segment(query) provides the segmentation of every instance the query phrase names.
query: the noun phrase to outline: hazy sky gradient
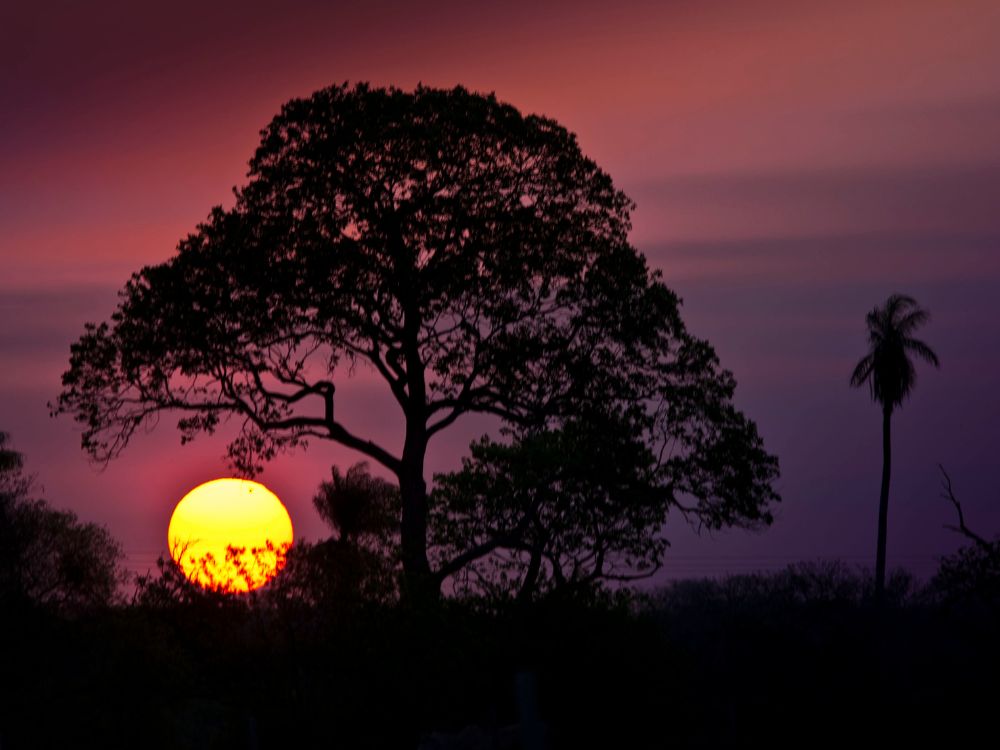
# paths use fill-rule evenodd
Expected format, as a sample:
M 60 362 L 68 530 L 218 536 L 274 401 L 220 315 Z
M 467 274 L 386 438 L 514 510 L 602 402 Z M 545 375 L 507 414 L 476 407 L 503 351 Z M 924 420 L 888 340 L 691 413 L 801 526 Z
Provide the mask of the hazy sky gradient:
M 229 204 L 262 128 L 285 100 L 334 82 L 363 80 L 409 88 L 418 83 L 491 91 L 523 110 L 553 116 L 578 135 L 582 146 L 637 203 L 633 240 L 684 299 L 688 326 L 711 341 L 740 384 L 737 398 L 782 461 L 782 504 L 774 528 L 759 536 L 735 532 L 700 539 L 676 523 L 667 574 L 735 569 L 821 555 L 866 562 L 873 557 L 880 467 L 880 415 L 865 393 L 847 389 L 847 377 L 865 346 L 864 314 L 893 291 L 910 292 L 934 314 L 923 335 L 942 357 L 941 372 L 921 371 L 915 396 L 897 416 L 888 560 L 926 572 L 961 540 L 940 526 L 953 519 L 939 495 L 937 461 L 949 467 L 971 524 L 988 536 L 1000 531 L 1000 488 L 995 480 L 1000 433 L 1000 82 L 1000 4 L 991 1 L 763 2 L 533 3 L 501 4 L 331 3 L 170 3 L 36 3 L 0 10 L 0 353 L 0 429 L 10 431 L 52 503 L 108 525 L 140 562 L 162 547 L 172 505 L 192 485 L 225 473 L 222 438 L 182 447 L 168 419 L 99 474 L 82 457 L 74 424 L 48 419 L 46 408 L 84 321 L 106 318 L 126 277 L 144 264 L 164 261 L 214 204 Z M 286 500 L 298 533 L 313 538 L 323 531 L 308 499 L 331 463 L 357 460 L 337 445 L 316 443 L 307 452 L 271 465 L 262 479 Z M 398 414 L 377 382 L 365 380 L 338 386 L 338 410 L 355 429 L 394 444 L 401 440 Z M 452 468 L 483 423 L 463 421 L 432 444 L 431 470 Z

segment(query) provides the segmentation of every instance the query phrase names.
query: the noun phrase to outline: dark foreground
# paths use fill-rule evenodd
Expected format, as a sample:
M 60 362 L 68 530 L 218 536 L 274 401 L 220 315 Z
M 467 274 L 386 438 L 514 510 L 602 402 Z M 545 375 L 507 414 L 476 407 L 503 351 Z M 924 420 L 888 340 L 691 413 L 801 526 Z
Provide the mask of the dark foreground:
M 1000 609 L 979 598 L 951 599 L 912 590 L 899 578 L 881 615 L 868 596 L 866 581 L 835 568 L 791 571 L 774 576 L 679 584 L 641 603 L 560 601 L 489 611 L 451 602 L 427 613 L 386 606 L 308 607 L 200 599 L 182 604 L 130 605 L 68 619 L 25 606 L 3 613 L 0 646 L 0 748 L 45 747 L 214 748 L 322 747 L 361 748 L 518 747 L 517 675 L 534 680 L 547 748 L 615 747 L 819 746 L 864 743 L 879 737 L 896 746 L 956 745 L 982 731 L 994 738 L 1000 659 Z M 493 738 L 496 744 L 433 744 L 431 733 L 461 733 Z

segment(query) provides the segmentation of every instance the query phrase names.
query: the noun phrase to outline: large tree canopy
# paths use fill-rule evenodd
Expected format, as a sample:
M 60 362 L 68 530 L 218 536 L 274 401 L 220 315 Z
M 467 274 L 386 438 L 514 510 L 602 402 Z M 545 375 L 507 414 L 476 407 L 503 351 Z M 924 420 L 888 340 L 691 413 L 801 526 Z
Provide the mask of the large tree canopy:
M 229 451 L 235 466 L 250 474 L 278 452 L 315 437 L 337 441 L 384 465 L 400 480 L 402 564 L 410 577 L 441 583 L 427 561 L 427 497 L 423 460 L 429 439 L 466 413 L 488 413 L 524 430 L 545 430 L 598 403 L 605 412 L 638 421 L 647 449 L 674 466 L 669 503 L 685 494 L 709 517 L 723 507 L 732 520 L 763 518 L 775 496 L 770 487 L 777 463 L 761 450 L 755 428 L 731 407 L 732 382 L 707 344 L 688 335 L 679 316 L 678 300 L 628 241 L 632 203 L 579 148 L 574 136 L 551 119 L 522 113 L 491 96 L 421 87 L 412 92 L 344 84 L 287 103 L 266 129 L 232 209 L 217 207 L 167 262 L 142 269 L 127 283 L 110 323 L 89 324 L 73 350 L 55 411 L 71 413 L 84 425 L 83 447 L 101 461 L 117 455 L 140 425 L 163 412 L 182 413 L 178 425 L 185 440 L 234 416 L 242 426 Z M 336 415 L 334 376 L 365 363 L 382 377 L 401 410 L 405 433 L 401 446 L 378 445 Z

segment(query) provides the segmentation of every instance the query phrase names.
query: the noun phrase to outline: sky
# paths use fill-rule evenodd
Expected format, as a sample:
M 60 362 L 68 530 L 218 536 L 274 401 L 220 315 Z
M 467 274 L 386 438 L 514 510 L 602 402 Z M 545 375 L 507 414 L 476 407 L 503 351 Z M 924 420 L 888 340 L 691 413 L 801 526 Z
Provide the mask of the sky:
M 122 456 L 102 469 L 87 462 L 71 419 L 50 419 L 46 403 L 56 397 L 70 347 L 88 320 L 106 320 L 127 277 L 141 266 L 165 261 L 214 204 L 230 205 L 262 129 L 284 101 L 333 83 L 362 81 L 399 87 L 463 85 L 560 121 L 636 203 L 632 241 L 683 299 L 688 328 L 711 342 L 739 383 L 736 399 L 782 462 L 781 505 L 770 530 L 697 535 L 677 517 L 667 527 L 672 544 L 660 579 L 780 567 L 797 559 L 840 558 L 852 565 L 873 564 L 880 470 L 880 411 L 847 378 L 866 347 L 864 315 L 894 291 L 910 293 L 933 314 L 921 336 L 940 354 L 941 370 L 921 369 L 915 394 L 895 417 L 888 562 L 925 576 L 963 541 L 942 526 L 955 520 L 940 493 L 939 462 L 948 469 L 970 525 L 988 537 L 1000 532 L 1000 394 L 1000 66 L 1000 5 L 993 0 L 736 1 L 436 3 L 60 3 L 40 2 L 0 5 L 0 429 L 10 433 L 50 503 L 107 526 L 123 543 L 133 569 L 143 570 L 163 551 L 170 512 L 182 495 L 200 482 L 227 474 L 224 435 L 183 446 L 169 419 L 136 438 Z M 288 505 L 297 535 L 314 540 L 325 532 L 309 500 L 333 463 L 345 467 L 361 458 L 334 444 L 313 443 L 306 452 L 275 461 L 261 477 Z M 378 382 L 361 380 L 338 385 L 338 412 L 349 426 L 394 445 L 403 438 L 395 405 Z M 454 468 L 482 425 L 462 420 L 432 443 L 428 473 Z

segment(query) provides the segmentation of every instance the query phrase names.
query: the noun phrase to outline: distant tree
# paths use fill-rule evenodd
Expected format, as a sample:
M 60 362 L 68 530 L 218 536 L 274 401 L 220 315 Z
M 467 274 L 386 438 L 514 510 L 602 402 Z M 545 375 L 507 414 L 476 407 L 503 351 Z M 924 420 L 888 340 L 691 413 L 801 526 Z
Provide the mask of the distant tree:
M 924 342 L 913 337 L 914 331 L 929 320 L 929 313 L 920 307 L 912 297 L 893 293 L 883 305 L 875 307 L 866 317 L 870 351 L 857 363 L 850 380 L 851 387 L 868 386 L 873 400 L 881 406 L 883 418 L 883 460 L 878 527 L 876 565 L 876 595 L 881 599 L 885 586 L 887 519 L 891 468 L 891 415 L 911 393 L 916 381 L 916 370 L 912 357 L 916 356 L 938 367 L 940 362 L 934 351 Z
M 0 431 L 0 507 L 6 508 L 18 498 L 27 494 L 31 484 L 30 478 L 23 473 L 23 455 L 11 447 L 9 434 Z
M 314 506 L 335 536 L 315 542 L 298 541 L 289 552 L 285 568 L 264 593 L 269 602 L 281 605 L 303 604 L 329 611 L 394 600 L 398 593 L 397 581 L 399 570 L 398 539 L 400 503 L 398 487 L 382 478 L 371 475 L 365 462 L 359 462 L 343 473 L 335 466 L 331 468 L 331 480 L 322 482 L 313 500 Z
M 690 336 L 679 317 L 679 301 L 628 240 L 632 202 L 594 162 L 582 155 L 575 137 L 551 119 L 522 113 L 491 96 L 421 87 L 412 92 L 344 84 L 287 103 L 266 129 L 232 209 L 217 207 L 168 261 L 133 274 L 109 323 L 89 324 L 73 350 L 54 413 L 71 413 L 83 426 L 82 445 L 97 461 L 120 453 L 138 427 L 166 412 L 181 413 L 178 423 L 184 442 L 234 416 L 241 427 L 228 452 L 237 468 L 250 475 L 275 454 L 318 437 L 340 443 L 383 465 L 397 478 L 401 502 L 399 536 L 407 589 L 417 595 L 435 595 L 445 575 L 428 563 L 428 497 L 424 465 L 429 440 L 467 413 L 490 414 L 515 427 L 543 429 L 595 402 L 620 412 L 656 410 L 674 420 L 673 433 L 691 436 L 692 450 L 712 450 L 712 437 L 746 421 L 729 407 L 712 412 L 696 408 L 704 395 L 731 391 L 732 382 L 707 344 Z M 335 410 L 335 379 L 362 363 L 383 379 L 400 408 L 404 435 L 400 453 L 375 443 L 344 423 Z M 738 460 L 764 458 L 760 466 L 714 464 L 715 470 L 758 479 L 735 498 L 736 507 L 760 517 L 760 505 L 777 499 L 768 486 L 777 469 L 772 456 L 738 450 Z
M 964 600 L 977 599 L 995 606 L 1000 603 L 1000 538 L 988 539 L 968 526 L 961 503 L 955 494 L 951 478 L 943 466 L 939 465 L 942 476 L 942 496 L 955 508 L 958 524 L 946 524 L 945 528 L 960 534 L 970 542 L 957 552 L 942 559 L 937 573 L 931 583 L 931 590 L 949 600 Z
M 366 462 L 361 462 L 352 466 L 343 474 L 335 465 L 331 470 L 331 480 L 322 482 L 313 500 L 314 506 L 321 517 L 336 534 L 339 541 L 364 546 L 385 551 L 399 528 L 398 520 L 400 503 L 398 487 L 390 482 L 370 474 Z
M 115 602 L 119 595 L 119 585 L 124 582 L 125 573 L 121 565 L 123 554 L 120 546 L 105 528 L 92 523 L 81 523 L 72 512 L 53 509 L 45 501 L 31 497 L 32 481 L 23 471 L 22 455 L 11 448 L 7 434 L 0 432 L 0 601 L 9 604 L 32 603 L 67 615 Z
M 19 452 L 11 448 L 9 434 L 0 431 L 0 597 L 9 597 L 21 589 L 19 577 L 21 556 L 17 531 L 14 519 L 17 505 L 27 497 L 31 485 L 30 478 L 23 473 L 23 457 Z
M 334 603 L 384 601 L 394 597 L 397 592 L 396 580 L 399 566 L 399 542 L 400 492 L 397 485 L 369 473 L 366 461 L 351 466 L 344 474 L 336 467 L 331 468 L 331 480 L 322 482 L 313 500 L 315 508 L 336 536 L 314 544 L 309 554 L 314 575 L 322 571 L 326 575 L 315 575 L 314 588 L 323 592 L 327 601 Z

